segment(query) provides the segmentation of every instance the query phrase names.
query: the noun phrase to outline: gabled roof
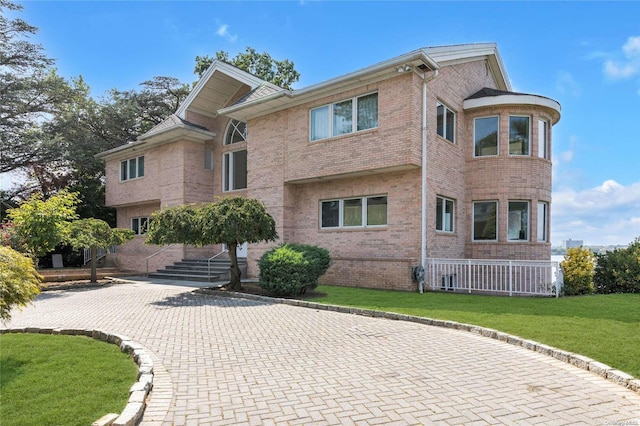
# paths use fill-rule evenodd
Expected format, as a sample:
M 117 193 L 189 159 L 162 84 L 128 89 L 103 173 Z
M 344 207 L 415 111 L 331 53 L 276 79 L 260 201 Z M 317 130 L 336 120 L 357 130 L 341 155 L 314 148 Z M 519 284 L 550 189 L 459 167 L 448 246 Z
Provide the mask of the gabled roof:
M 538 95 L 493 89 L 494 88 L 484 88 L 466 98 L 463 102 L 463 109 L 468 110 L 485 107 L 516 105 L 523 105 L 538 106 L 546 109 L 551 114 L 554 124 L 558 122 L 560 118 L 561 108 L 560 104 L 556 101 L 550 98 Z

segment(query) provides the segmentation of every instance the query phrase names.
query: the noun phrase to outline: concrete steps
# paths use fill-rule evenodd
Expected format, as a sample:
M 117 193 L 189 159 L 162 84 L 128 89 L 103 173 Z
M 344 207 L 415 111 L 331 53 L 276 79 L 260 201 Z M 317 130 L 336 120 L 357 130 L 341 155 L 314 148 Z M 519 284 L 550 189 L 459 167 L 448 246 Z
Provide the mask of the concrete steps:
M 213 282 L 229 280 L 229 276 L 230 260 L 226 258 L 221 259 L 214 259 L 210 262 L 211 268 L 209 272 L 207 259 L 184 259 L 155 272 L 149 274 L 150 278 L 168 279 L 177 280 L 205 282 Z M 238 266 L 243 276 L 246 276 L 246 258 L 238 258 Z

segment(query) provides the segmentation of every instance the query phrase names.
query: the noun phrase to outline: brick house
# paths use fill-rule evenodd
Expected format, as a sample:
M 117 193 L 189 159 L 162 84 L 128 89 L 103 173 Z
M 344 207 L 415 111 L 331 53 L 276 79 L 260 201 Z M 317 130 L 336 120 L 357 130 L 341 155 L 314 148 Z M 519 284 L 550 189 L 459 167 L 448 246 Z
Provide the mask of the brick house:
M 183 258 L 212 256 L 222 247 L 195 248 L 175 246 L 148 260 L 161 247 L 144 245 L 144 228 L 152 212 L 166 206 L 211 201 L 215 196 L 238 195 L 261 199 L 275 220 L 281 241 L 320 245 L 330 251 L 334 263 L 321 281 L 333 284 L 413 290 L 418 286 L 411 271 L 428 258 L 550 260 L 551 150 L 551 128 L 560 119 L 560 105 L 554 100 L 537 95 L 513 92 L 495 43 L 484 43 L 419 49 L 313 86 L 293 91 L 280 88 L 221 61 L 215 60 L 174 115 L 133 142 L 97 155 L 106 162 L 106 204 L 117 209 L 118 226 L 131 228 L 140 236 L 118 248 L 115 259 L 121 268 L 144 271 L 148 261 L 151 271 Z M 248 258 L 248 276 L 258 276 L 256 261 L 271 245 L 253 243 L 239 254 Z

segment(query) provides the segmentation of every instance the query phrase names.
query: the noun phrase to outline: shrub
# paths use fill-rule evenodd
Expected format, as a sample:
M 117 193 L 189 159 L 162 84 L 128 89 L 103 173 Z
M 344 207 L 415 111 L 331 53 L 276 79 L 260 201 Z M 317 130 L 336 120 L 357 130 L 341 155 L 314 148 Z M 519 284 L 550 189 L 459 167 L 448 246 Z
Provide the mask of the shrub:
M 594 277 L 596 292 L 601 293 L 640 293 L 640 238 L 638 238 L 625 249 L 617 249 L 597 256 L 597 264 Z
M 36 270 L 31 259 L 8 247 L 0 246 L 0 319 L 5 321 L 11 318 L 10 310 L 14 307 L 22 307 L 27 305 L 39 292 L 39 285 L 41 281 L 41 277 Z
M 258 263 L 260 270 L 260 286 L 276 296 L 291 296 L 302 295 L 309 289 L 313 290 L 317 287 L 319 277 L 326 272 L 330 264 L 329 252 L 325 249 L 316 246 L 297 244 L 284 244 L 266 252 L 260 259 Z
M 595 255 L 588 249 L 580 247 L 578 248 L 568 248 L 565 258 L 560 265 L 563 271 L 564 277 L 564 285 L 563 289 L 564 295 L 577 295 L 593 293 L 594 289 L 593 279 L 595 264 Z

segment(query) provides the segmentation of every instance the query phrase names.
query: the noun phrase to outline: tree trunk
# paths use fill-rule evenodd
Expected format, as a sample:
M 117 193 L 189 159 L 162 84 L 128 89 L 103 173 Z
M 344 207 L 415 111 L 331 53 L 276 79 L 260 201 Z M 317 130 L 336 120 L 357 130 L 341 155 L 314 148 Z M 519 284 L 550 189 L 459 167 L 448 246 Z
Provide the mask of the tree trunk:
M 239 271 L 238 267 L 237 256 L 237 243 L 228 243 L 227 245 L 229 252 L 230 264 L 230 280 L 229 289 L 231 290 L 238 291 L 242 290 Z
M 91 256 L 91 282 L 96 284 L 97 280 L 97 249 L 96 247 L 92 247 L 90 248 Z

